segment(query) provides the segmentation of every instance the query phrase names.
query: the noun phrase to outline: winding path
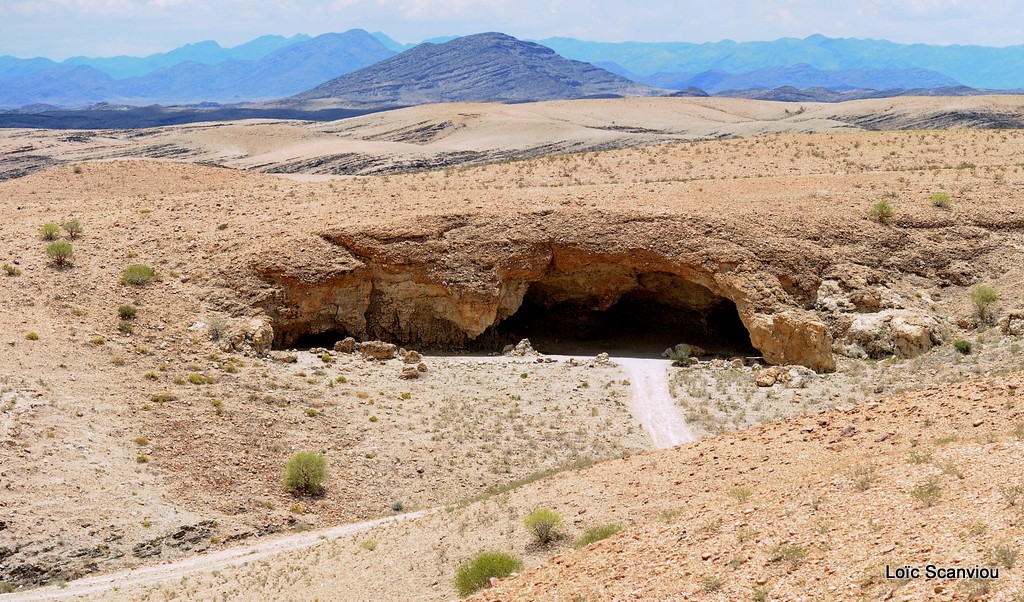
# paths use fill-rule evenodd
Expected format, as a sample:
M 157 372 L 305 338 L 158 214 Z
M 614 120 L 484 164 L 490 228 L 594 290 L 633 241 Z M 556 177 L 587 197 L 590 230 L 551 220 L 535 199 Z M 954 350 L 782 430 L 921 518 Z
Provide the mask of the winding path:
M 153 565 L 75 580 L 62 587 L 50 586 L 0 596 L 0 602 L 38 602 L 54 600 L 64 600 L 74 597 L 90 597 L 118 587 L 127 591 L 185 577 L 196 573 L 240 565 L 279 554 L 311 547 L 324 541 L 364 531 L 380 525 L 418 518 L 430 511 L 420 511 L 401 515 L 286 536 L 269 538 L 253 544 L 190 557 L 164 564 Z

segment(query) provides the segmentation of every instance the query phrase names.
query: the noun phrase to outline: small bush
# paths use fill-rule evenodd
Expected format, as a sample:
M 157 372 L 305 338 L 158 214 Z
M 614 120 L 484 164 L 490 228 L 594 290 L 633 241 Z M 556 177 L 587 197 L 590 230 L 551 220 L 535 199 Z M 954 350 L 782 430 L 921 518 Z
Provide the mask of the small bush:
M 99 346 L 103 345 L 107 342 L 106 341 L 104 337 L 96 337 L 92 339 L 91 338 L 90 343 L 95 346 Z
M 557 513 L 549 509 L 541 508 L 532 512 L 524 521 L 525 526 L 534 536 L 540 544 L 547 544 L 557 537 L 556 529 L 561 524 L 562 520 L 561 516 Z
M 950 196 L 946 193 L 939 192 L 941 193 L 934 193 L 930 198 L 932 205 L 939 208 L 949 208 L 951 200 Z
M 723 582 L 719 577 L 711 575 L 703 576 L 701 583 L 701 589 L 703 593 L 711 593 L 719 590 L 724 586 Z
M 136 459 L 137 463 L 141 464 L 148 463 L 150 460 L 149 456 L 144 454 L 139 454 Z
M 195 385 L 200 385 L 207 384 L 209 381 L 204 375 L 196 373 L 192 373 L 187 377 L 188 382 Z
M 484 552 L 458 567 L 454 581 L 455 588 L 460 597 L 464 597 L 489 586 L 491 578 L 503 578 L 521 570 L 523 566 L 522 561 L 511 555 L 499 552 Z
M 977 311 L 979 318 L 983 321 L 988 319 L 990 306 L 999 300 L 998 291 L 990 285 L 982 283 L 972 288 L 970 295 L 970 299 Z
M 34 331 L 26 334 L 26 339 L 31 341 L 35 341 L 39 340 L 39 335 L 35 332 Z
M 85 230 L 79 220 L 75 219 L 70 219 L 61 225 L 70 238 L 74 239 L 81 235 Z
M 786 562 L 794 566 L 800 564 L 806 557 L 808 553 L 807 549 L 798 545 L 777 545 L 769 550 L 769 561 L 773 563 Z
M 615 535 L 621 531 L 621 527 L 616 524 L 608 524 L 590 528 L 586 531 L 581 538 L 574 543 L 572 547 L 581 548 Z
M 1022 496 L 1024 496 L 1024 486 L 1020 485 L 1000 485 L 998 488 L 1000 494 L 1007 503 L 1009 507 L 1015 507 Z
M 129 335 L 133 334 L 133 323 L 129 320 L 121 320 L 118 325 L 118 329 L 122 334 Z
M 673 367 L 685 367 L 689 365 L 689 359 L 692 353 L 692 347 L 688 345 L 680 345 L 671 351 L 670 357 Z
M 751 598 L 753 602 L 767 602 L 770 590 L 764 586 L 757 586 L 752 590 L 752 594 Z
M 892 204 L 884 200 L 874 204 L 869 211 L 870 218 L 883 224 L 887 224 L 891 221 L 895 214 Z
M 730 497 L 732 497 L 738 501 L 738 502 L 743 503 L 753 494 L 753 489 L 747 486 L 737 486 L 732 489 L 729 493 Z
M 941 485 L 936 477 L 930 477 L 927 481 L 912 488 L 911 492 L 911 496 L 923 503 L 925 507 L 931 507 L 941 498 L 942 492 Z
M 3 269 L 7 276 L 12 277 L 21 276 L 22 272 L 19 268 L 7 263 L 3 264 Z
M 284 474 L 284 485 L 290 491 L 297 494 L 317 495 L 323 492 L 323 484 L 327 477 L 326 458 L 321 454 L 305 451 L 293 454 L 286 464 Z
M 367 551 L 374 551 L 377 547 L 377 542 L 374 540 L 368 540 L 360 543 L 361 548 Z
M 134 306 L 128 305 L 123 305 L 118 308 L 118 316 L 123 320 L 130 320 L 135 318 L 137 314 L 137 310 Z
M 122 274 L 121 283 L 136 286 L 143 286 L 149 283 L 156 274 L 153 268 L 144 264 L 131 264 L 125 268 Z
M 56 223 L 45 223 L 40 228 L 39 234 L 41 239 L 45 241 L 53 241 L 57 239 L 61 228 Z
M 399 513 L 404 511 L 404 503 L 401 501 L 396 501 L 391 504 L 391 510 L 395 512 L 399 512 Z
M 991 554 L 993 562 L 1001 565 L 1008 569 L 1013 568 L 1019 552 L 1017 548 L 1008 543 L 1001 543 L 994 547 Z
M 137 437 L 133 440 L 137 444 L 141 446 L 148 446 L 150 442 L 149 438 L 148 437 L 142 436 Z
M 72 245 L 66 241 L 55 241 L 46 246 L 46 254 L 53 262 L 58 267 L 62 267 L 68 264 L 73 258 L 74 254 Z
M 218 399 L 214 399 L 211 403 L 217 415 L 223 415 L 225 410 L 224 409 L 224 405 L 222 400 Z
M 953 345 L 956 351 L 964 355 L 967 355 L 971 353 L 973 347 L 971 342 L 963 339 L 958 339 L 953 342 Z
M 208 327 L 208 331 L 211 341 L 218 341 L 228 332 L 229 326 L 228 322 L 223 318 L 219 317 L 215 317 L 210 320 Z

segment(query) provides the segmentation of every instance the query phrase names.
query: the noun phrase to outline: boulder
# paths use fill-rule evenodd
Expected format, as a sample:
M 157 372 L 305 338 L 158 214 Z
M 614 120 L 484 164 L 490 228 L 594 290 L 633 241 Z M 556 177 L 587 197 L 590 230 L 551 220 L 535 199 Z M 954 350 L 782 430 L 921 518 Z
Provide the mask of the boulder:
M 759 371 L 756 377 L 755 382 L 758 387 L 770 387 L 775 385 L 778 379 L 779 371 L 777 367 L 771 367 Z
M 360 344 L 359 351 L 366 359 L 377 360 L 387 360 L 394 359 L 397 355 L 397 346 L 393 344 L 380 341 L 368 341 Z
M 509 345 L 504 348 L 503 355 L 518 357 L 533 356 L 539 355 L 538 351 L 535 351 L 529 339 L 522 339 L 520 342 L 513 346 Z
M 770 363 L 780 365 L 802 365 L 818 372 L 831 372 L 835 370 L 835 359 L 832 354 L 832 337 L 827 327 L 815 313 L 804 310 L 791 310 L 773 314 L 753 314 L 744 320 L 754 347 L 761 351 L 765 359 Z
M 401 371 L 400 378 L 405 379 L 418 379 L 420 376 L 420 372 L 416 366 L 410 365 L 405 365 Z
M 1008 311 L 1002 316 L 998 322 L 1001 332 L 1004 334 L 1016 336 L 1024 335 L 1024 309 L 1017 309 Z
M 274 331 L 270 324 L 262 318 L 253 318 L 237 322 L 228 328 L 227 332 L 222 336 L 220 343 L 221 349 L 226 352 L 237 352 L 250 355 L 265 356 L 270 352 L 274 338 Z
M 838 347 L 839 352 L 852 357 L 860 357 L 881 358 L 891 356 L 906 358 L 913 358 L 925 353 L 937 344 L 941 343 L 940 326 L 936 319 L 928 315 L 908 310 L 887 310 L 882 312 L 858 315 L 854 318 L 845 337 Z
M 294 353 L 285 352 L 279 351 L 271 352 L 270 356 L 272 360 L 283 363 L 296 363 L 298 360 L 298 356 Z
M 356 342 L 354 338 L 350 337 L 346 337 L 346 338 L 335 343 L 334 347 L 334 351 L 341 353 L 354 353 L 356 350 Z
M 421 362 L 422 358 L 421 354 L 415 351 L 408 351 L 402 358 L 404 363 L 409 364 L 417 364 Z
M 420 362 L 416 367 L 417 370 L 422 373 L 423 372 L 427 372 L 427 368 L 428 369 L 426 364 L 422 362 Z

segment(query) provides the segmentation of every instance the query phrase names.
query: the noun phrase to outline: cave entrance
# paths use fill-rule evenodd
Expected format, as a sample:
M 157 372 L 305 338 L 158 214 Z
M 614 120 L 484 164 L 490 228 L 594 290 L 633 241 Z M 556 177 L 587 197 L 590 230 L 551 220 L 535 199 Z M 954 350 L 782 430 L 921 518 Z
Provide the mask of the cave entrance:
M 305 351 L 311 349 L 323 348 L 329 350 L 334 348 L 335 343 L 344 339 L 349 335 L 341 331 L 334 330 L 322 331 L 324 332 L 306 333 L 300 334 L 296 339 L 288 340 L 287 345 L 279 344 L 276 340 L 273 349 L 293 349 Z
M 536 350 L 547 354 L 590 355 L 605 352 L 623 357 L 660 357 L 665 349 L 683 343 L 702 347 L 711 354 L 727 356 L 759 356 L 733 302 L 715 294 L 705 287 L 668 274 L 653 274 L 639 277 L 639 286 L 622 295 L 613 305 L 602 310 L 586 299 L 566 299 L 541 281 L 531 284 L 518 311 L 495 327 L 494 334 L 501 344 L 514 343 L 528 337 Z

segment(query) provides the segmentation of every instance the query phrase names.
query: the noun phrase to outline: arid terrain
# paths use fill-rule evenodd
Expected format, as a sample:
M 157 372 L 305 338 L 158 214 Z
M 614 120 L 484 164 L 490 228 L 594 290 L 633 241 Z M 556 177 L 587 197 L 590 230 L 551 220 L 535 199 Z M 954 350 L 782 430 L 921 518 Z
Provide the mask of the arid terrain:
M 0 131 L 6 181 L 0 182 L 0 284 L 0 581 L 14 599 L 449 600 L 455 567 L 483 549 L 512 552 L 525 559 L 527 570 L 478 595 L 486 600 L 741 600 L 840 599 L 1020 599 L 1021 577 L 1008 558 L 1021 544 L 1018 471 L 1024 427 L 1019 404 L 1024 268 L 1024 131 L 970 128 L 1022 119 L 1020 97 L 897 99 L 813 106 L 716 99 L 666 99 L 421 107 L 327 124 L 277 123 L 214 124 L 125 132 Z M 637 405 L 664 384 L 695 442 L 660 451 Z M 999 581 L 885 581 L 880 570 L 886 563 L 1003 566 Z M 282 487 L 283 463 L 298 450 L 323 451 L 331 471 L 323 497 L 295 497 Z M 79 578 L 182 559 L 192 568 L 86 591 Z M 82 224 L 69 265 L 55 266 L 39 228 L 74 219 Z M 522 518 L 540 506 L 564 516 L 563 537 L 544 547 L 531 541 Z M 347 337 L 393 342 L 411 352 L 380 360 L 335 344 Z M 623 526 L 621 534 L 574 551 L 570 544 L 591 526 Z M 360 531 L 317 531 L 416 511 L 426 514 Z M 152 265 L 157 276 L 142 286 L 121 282 L 128 264 Z M 980 283 L 999 292 L 983 316 L 969 296 Z M 500 352 L 525 337 L 555 357 Z M 350 168 L 322 159 L 347 153 L 386 168 Z M 679 343 L 700 347 L 671 367 L 661 351 Z M 232 551 L 262 545 L 249 562 Z

